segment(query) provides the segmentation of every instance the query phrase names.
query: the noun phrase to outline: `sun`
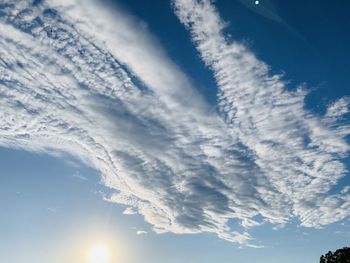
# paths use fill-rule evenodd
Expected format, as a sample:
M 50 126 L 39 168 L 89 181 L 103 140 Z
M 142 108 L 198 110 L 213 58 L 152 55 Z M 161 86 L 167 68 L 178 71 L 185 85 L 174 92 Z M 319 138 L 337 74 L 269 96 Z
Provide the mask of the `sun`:
M 112 258 L 111 250 L 110 249 L 107 245 L 103 244 L 95 244 L 87 251 L 86 258 L 86 263 L 110 263 Z

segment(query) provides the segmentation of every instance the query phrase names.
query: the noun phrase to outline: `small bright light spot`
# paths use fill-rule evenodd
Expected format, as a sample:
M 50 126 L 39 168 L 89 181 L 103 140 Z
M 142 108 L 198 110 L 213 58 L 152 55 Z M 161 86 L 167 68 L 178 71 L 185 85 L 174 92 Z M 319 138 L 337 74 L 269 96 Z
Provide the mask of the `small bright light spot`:
M 255 3 L 257 6 L 260 2 L 261 1 L 255 1 Z
M 110 263 L 111 259 L 111 253 L 108 247 L 102 244 L 99 244 L 94 246 L 90 249 L 89 250 L 87 254 L 87 263 Z

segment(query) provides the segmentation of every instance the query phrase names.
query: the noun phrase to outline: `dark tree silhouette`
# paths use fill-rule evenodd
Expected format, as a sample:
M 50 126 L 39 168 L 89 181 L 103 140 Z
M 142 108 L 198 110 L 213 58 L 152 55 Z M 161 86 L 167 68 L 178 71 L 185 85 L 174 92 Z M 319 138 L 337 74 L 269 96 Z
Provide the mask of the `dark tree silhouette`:
M 344 248 L 336 250 L 337 251 L 333 252 L 330 251 L 324 255 L 323 254 L 320 258 L 320 263 L 350 263 L 350 248 L 348 247 L 344 247 Z

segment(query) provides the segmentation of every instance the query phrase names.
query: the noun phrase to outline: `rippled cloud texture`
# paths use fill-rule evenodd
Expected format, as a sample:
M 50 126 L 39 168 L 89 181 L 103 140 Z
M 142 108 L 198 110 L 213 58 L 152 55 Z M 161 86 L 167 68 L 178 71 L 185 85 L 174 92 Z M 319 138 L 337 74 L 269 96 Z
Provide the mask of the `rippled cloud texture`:
M 349 98 L 343 98 L 331 105 L 324 117 L 313 115 L 304 108 L 305 91 L 301 88 L 293 92 L 286 90 L 286 85 L 280 77 L 269 74 L 268 66 L 259 60 L 243 45 L 227 40 L 222 32 L 225 24 L 210 1 L 176 0 L 171 3 L 179 20 L 188 30 L 204 62 L 212 71 L 217 81 L 219 112 L 213 111 L 180 68 L 169 59 L 157 41 L 136 19 L 91 0 L 77 1 L 0 1 L 0 146 L 53 154 L 67 152 L 81 158 L 84 162 L 100 171 L 105 185 L 115 191 L 107 200 L 129 206 L 123 213 L 129 215 L 139 213 L 152 225 L 155 232 L 192 233 L 211 232 L 228 241 L 255 246 L 248 228 L 268 223 L 283 225 L 295 218 L 305 227 L 318 227 L 344 219 L 350 215 L 350 195 L 343 189 L 332 195 L 330 191 L 347 172 L 341 160 L 347 156 L 349 147 L 344 138 L 349 132 L 349 127 L 341 124 L 339 120 L 348 110 Z M 237 220 L 247 230 L 240 232 L 228 226 L 229 220 Z

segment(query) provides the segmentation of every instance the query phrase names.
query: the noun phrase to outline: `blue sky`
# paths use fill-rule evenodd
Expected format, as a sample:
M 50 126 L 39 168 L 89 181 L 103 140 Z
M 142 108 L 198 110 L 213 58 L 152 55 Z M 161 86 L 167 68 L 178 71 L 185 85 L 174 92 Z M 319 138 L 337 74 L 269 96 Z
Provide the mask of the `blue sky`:
M 348 245 L 350 235 L 349 124 L 350 21 L 347 15 L 349 2 L 309 1 L 277 1 L 219 0 L 214 2 L 190 0 L 158 1 L 129 0 L 125 1 L 32 1 L 0 1 L 0 169 L 1 181 L 0 258 L 6 262 L 83 262 L 89 246 L 99 242 L 107 244 L 114 253 L 112 262 L 175 262 L 317 262 L 320 254 Z

